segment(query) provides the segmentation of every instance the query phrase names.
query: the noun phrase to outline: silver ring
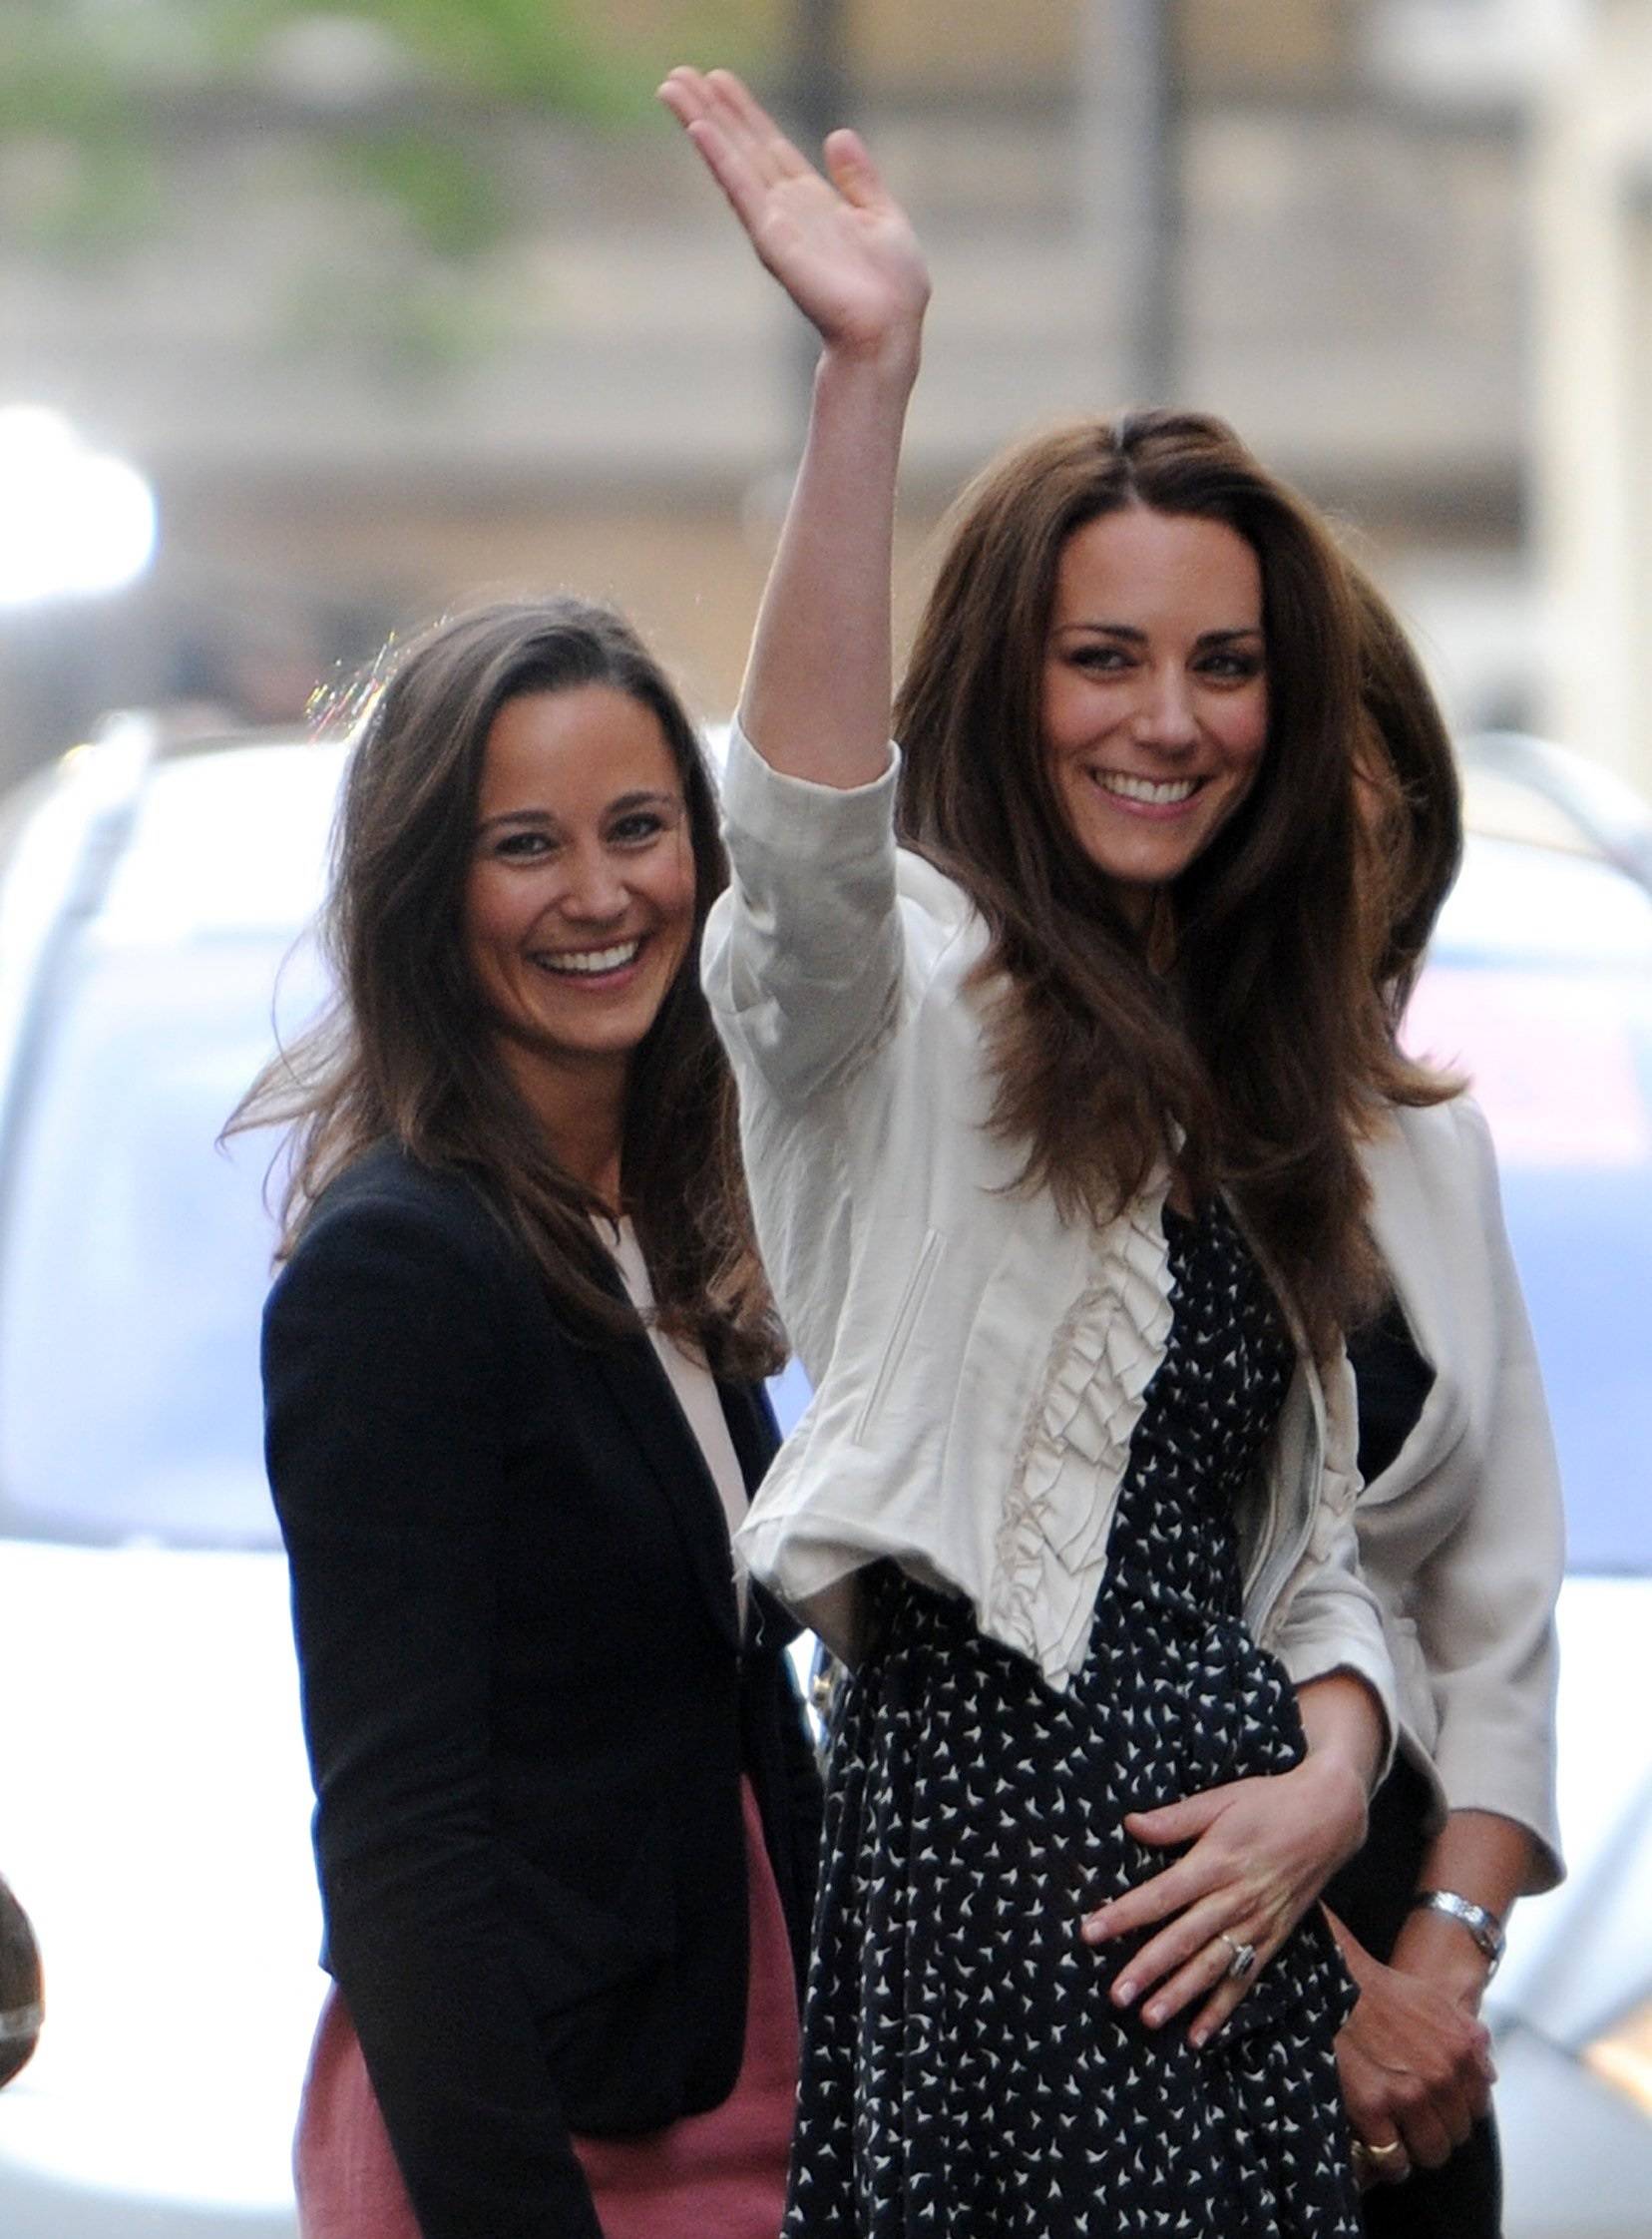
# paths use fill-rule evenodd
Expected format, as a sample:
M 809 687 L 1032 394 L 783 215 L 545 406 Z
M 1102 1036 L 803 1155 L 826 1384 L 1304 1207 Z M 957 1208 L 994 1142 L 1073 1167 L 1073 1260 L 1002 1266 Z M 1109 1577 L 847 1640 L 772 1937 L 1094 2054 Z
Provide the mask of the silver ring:
M 1229 1946 L 1232 1956 L 1224 1974 L 1229 1980 L 1242 1981 L 1252 1972 L 1256 1961 L 1256 1951 L 1254 1946 L 1247 1942 L 1242 1942 L 1225 1932 L 1219 1931 L 1217 1936 L 1220 1941 Z

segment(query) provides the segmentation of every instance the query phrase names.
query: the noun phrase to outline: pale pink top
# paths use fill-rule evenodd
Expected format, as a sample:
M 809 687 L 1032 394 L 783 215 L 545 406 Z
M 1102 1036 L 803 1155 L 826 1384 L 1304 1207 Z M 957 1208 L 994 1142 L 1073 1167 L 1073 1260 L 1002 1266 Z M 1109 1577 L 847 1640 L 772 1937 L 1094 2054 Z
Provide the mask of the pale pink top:
M 632 2139 L 575 2139 L 607 2239 L 686 2239 L 689 2234 L 715 2234 L 717 2239 L 776 2239 L 783 2209 L 798 2067 L 798 2017 L 789 1939 L 750 1784 L 742 1782 L 751 1914 L 751 1955 L 743 2063 L 733 2091 L 720 2106 L 645 2137 Z

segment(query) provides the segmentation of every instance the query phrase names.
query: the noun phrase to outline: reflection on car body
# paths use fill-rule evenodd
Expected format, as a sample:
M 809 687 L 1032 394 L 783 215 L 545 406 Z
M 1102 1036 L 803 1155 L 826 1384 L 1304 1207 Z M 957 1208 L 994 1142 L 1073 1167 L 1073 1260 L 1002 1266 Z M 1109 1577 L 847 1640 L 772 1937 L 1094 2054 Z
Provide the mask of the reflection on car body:
M 1570 1879 L 1556 1892 L 1515 1908 L 1505 1962 L 1486 1999 L 1500 2074 L 1496 2095 L 1507 2177 L 1506 2239 L 1641 2239 L 1652 2226 L 1652 1734 L 1642 1713 L 1652 1628 L 1652 895 L 1641 881 L 1582 852 L 1482 836 L 1473 839 L 1407 1026 L 1410 1043 L 1468 1072 L 1497 1143 L 1507 1221 L 1542 1361 L 1567 1498 L 1568 1573 L 1560 1597 L 1559 1804 Z M 1612 848 L 1633 869 L 1652 862 L 1652 820 L 1589 775 L 1578 791 L 1586 809 L 1613 808 Z M 1555 748 L 1539 749 L 1548 805 L 1564 799 L 1570 772 Z M 1534 766 L 1532 754 L 1497 753 L 1497 774 Z
M 16 803 L 0 837 L 0 1503 L 8 1591 L 0 1680 L 12 1712 L 0 1733 L 7 1872 L 34 1918 L 49 1965 L 50 2015 L 35 2060 L 0 2097 L 0 2227 L 10 2239 L 70 2239 L 185 2230 L 208 2239 L 292 2232 L 288 2155 L 291 2114 L 319 1993 L 319 1922 L 306 1836 L 308 1805 L 282 1564 L 262 1476 L 256 1334 L 271 1239 L 260 1196 L 267 1145 L 214 1153 L 215 1130 L 269 1047 L 272 986 L 315 898 L 339 764 L 337 752 L 289 742 L 166 757 L 136 725 L 75 756 Z M 283 972 L 282 1012 L 298 1016 L 313 1003 L 318 975 L 301 952 Z

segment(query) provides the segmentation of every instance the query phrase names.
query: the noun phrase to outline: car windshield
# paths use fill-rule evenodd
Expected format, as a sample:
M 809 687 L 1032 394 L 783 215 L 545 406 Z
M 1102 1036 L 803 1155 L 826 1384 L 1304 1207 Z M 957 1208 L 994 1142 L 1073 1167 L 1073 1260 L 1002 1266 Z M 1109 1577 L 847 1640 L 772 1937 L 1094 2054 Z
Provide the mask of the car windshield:
M 274 1232 L 262 1198 L 273 1143 L 257 1134 L 216 1152 L 212 1138 L 272 1047 L 272 992 L 279 980 L 282 1029 L 313 1012 L 321 983 L 313 953 L 274 934 L 112 945 L 83 934 L 55 977 L 49 1029 L 40 1039 L 14 1116 L 0 1202 L 0 1529 L 14 1535 L 97 1542 L 266 1547 L 277 1537 L 262 1469 L 257 1336 Z

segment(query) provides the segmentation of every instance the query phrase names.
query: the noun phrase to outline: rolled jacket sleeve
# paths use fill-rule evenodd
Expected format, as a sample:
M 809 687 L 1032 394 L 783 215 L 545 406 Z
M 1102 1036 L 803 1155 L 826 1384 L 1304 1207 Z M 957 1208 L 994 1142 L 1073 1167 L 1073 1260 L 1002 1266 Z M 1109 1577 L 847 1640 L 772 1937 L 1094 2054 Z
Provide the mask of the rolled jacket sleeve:
M 1363 1680 L 1380 1710 L 1384 1724 L 1378 1777 L 1391 1766 L 1400 1727 L 1395 1678 L 1376 1602 L 1359 1575 L 1356 1537 L 1351 1520 L 1341 1520 L 1322 1535 L 1321 1547 L 1295 1589 L 1274 1646 L 1295 1685 L 1300 1686 L 1341 1671 Z
M 721 798 L 733 881 L 710 912 L 702 953 L 703 982 L 718 1026 L 735 1059 L 754 1070 L 772 1096 L 794 1106 L 849 1077 L 882 1041 L 897 1013 L 903 968 L 903 931 L 897 899 L 897 853 L 892 819 L 899 758 L 892 746 L 890 767 L 871 785 L 841 790 L 781 774 L 769 768 L 736 725 L 731 732 Z
M 1454 1528 L 1421 1564 L 1408 1593 L 1438 1715 L 1434 1762 L 1448 1808 L 1496 1812 L 1528 1828 L 1538 1845 L 1530 1891 L 1551 1887 L 1562 1877 L 1554 1789 L 1554 1711 L 1558 1657 L 1553 1613 L 1565 1557 L 1559 1470 L 1533 1338 L 1508 1242 L 1490 1137 L 1479 1111 L 1463 1100 L 1456 1115 L 1474 1160 L 1479 1215 L 1496 1313 L 1494 1364 L 1475 1481 Z
M 1307 1549 L 1281 1595 L 1269 1640 L 1297 1687 L 1342 1670 L 1363 1680 L 1373 1696 L 1384 1722 L 1380 1774 L 1391 1765 L 1401 1725 L 1397 1683 L 1378 1601 L 1361 1572 L 1355 1518 L 1360 1482 L 1357 1467 L 1357 1394 L 1346 1351 L 1340 1347 L 1321 1378 L 1323 1407 L 1322 1442 L 1317 1495 Z

